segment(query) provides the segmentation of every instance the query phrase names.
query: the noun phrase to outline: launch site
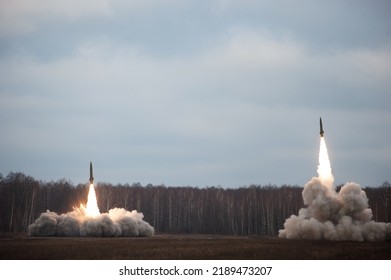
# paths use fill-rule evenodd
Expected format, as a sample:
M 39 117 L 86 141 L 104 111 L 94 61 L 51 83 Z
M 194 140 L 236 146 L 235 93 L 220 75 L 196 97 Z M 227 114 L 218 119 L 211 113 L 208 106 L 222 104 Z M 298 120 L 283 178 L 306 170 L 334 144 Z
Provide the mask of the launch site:
M 29 260 L 155 260 L 386 260 L 390 259 L 391 242 L 367 242 L 312 240 L 291 240 L 274 237 L 214 235 L 156 235 L 152 237 L 115 238 L 83 237 L 39 237 L 29 238 L 25 235 L 16 235 L 0 238 L 0 259 Z

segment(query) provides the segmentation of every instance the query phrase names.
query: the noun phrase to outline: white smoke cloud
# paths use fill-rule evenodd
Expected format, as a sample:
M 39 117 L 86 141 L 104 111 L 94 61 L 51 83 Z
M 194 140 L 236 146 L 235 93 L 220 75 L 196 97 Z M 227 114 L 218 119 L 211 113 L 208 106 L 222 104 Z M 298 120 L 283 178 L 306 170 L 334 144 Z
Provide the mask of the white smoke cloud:
M 284 229 L 279 231 L 279 237 L 291 239 L 315 239 L 365 241 L 380 241 L 391 238 L 391 224 L 372 221 L 372 211 L 368 205 L 368 199 L 360 185 L 352 182 L 346 183 L 338 193 L 333 188 L 328 186 L 318 178 L 314 176 L 305 186 L 302 194 L 305 208 L 300 209 L 298 216 L 294 215 L 287 219 L 284 225 Z
M 87 215 L 84 207 L 75 208 L 74 211 L 59 215 L 57 213 L 49 211 L 42 213 L 36 221 L 28 227 L 28 234 L 31 236 L 70 236 L 117 237 L 124 236 L 128 237 L 143 236 L 154 236 L 154 228 L 148 223 L 143 220 L 144 216 L 135 210 L 130 212 L 122 208 L 116 208 L 112 209 L 107 213 L 100 214 L 95 217 L 90 217 Z

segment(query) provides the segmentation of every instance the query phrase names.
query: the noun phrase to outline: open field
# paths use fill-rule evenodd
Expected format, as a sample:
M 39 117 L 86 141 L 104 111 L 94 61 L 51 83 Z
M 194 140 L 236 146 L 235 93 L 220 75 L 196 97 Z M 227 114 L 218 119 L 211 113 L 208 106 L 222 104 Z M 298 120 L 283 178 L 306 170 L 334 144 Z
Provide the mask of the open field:
M 243 236 L 178 235 L 158 235 L 147 238 L 106 238 L 84 237 L 30 237 L 20 235 L 4 235 L 0 237 L 0 259 L 56 259 L 60 260 L 75 259 L 102 259 L 106 260 L 115 259 L 139 259 L 143 260 L 152 259 L 269 259 L 274 260 L 281 259 L 285 260 L 298 259 L 302 260 L 311 259 L 348 259 L 352 260 L 361 259 L 391 259 L 391 242 L 359 242 L 335 241 L 288 240 L 275 237 Z

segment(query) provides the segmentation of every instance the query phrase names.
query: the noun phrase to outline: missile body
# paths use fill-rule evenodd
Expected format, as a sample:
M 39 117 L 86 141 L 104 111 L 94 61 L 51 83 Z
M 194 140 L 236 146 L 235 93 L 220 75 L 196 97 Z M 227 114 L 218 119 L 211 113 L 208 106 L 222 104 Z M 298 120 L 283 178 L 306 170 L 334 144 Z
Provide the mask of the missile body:
M 320 135 L 322 138 L 324 134 L 322 122 L 322 120 L 320 117 Z
M 89 180 L 90 184 L 93 184 L 94 179 L 93 174 L 92 160 L 90 163 L 90 176 Z

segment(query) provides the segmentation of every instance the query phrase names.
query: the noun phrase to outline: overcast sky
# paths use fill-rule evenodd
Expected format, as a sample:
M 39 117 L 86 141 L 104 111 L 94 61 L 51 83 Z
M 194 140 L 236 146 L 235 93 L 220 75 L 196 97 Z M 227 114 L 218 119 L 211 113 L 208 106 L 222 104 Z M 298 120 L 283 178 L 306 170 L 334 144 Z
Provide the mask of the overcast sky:
M 376 186 L 391 179 L 391 1 L 337 1 L 175 0 L 110 1 L 98 0 L 79 1 L 25 0 L 14 1 L 0 0 L 0 172 L 5 176 L 11 171 L 20 171 L 44 181 L 66 178 L 76 184 L 88 182 L 89 162 L 93 161 L 96 180 L 113 183 L 129 183 L 204 186 L 238 187 L 251 184 L 292 184 L 303 185 L 316 174 L 319 145 L 319 117 L 322 117 L 333 173 L 337 184 L 353 181 L 362 185 Z

